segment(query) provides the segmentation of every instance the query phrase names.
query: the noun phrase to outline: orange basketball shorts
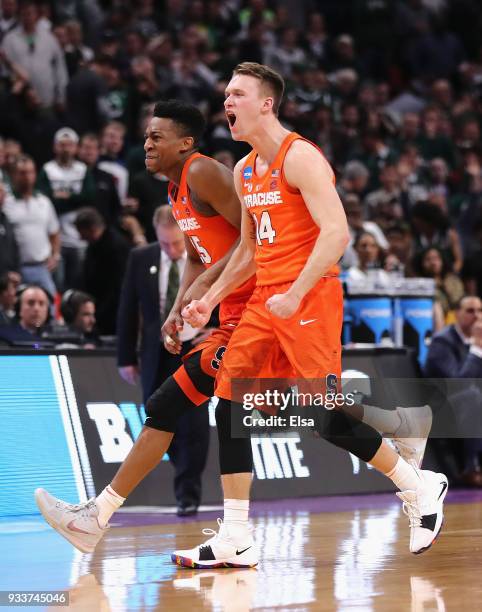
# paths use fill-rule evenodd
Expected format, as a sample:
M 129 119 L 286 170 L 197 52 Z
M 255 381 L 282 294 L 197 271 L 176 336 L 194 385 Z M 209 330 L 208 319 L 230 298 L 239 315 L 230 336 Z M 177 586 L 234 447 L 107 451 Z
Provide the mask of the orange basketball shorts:
M 183 363 L 174 374 L 173 377 L 184 393 L 195 405 L 200 405 L 209 399 L 214 393 L 214 380 L 220 368 L 220 364 L 236 325 L 235 323 L 223 323 L 219 328 L 215 329 L 207 339 L 197 345 L 183 357 Z
M 215 394 L 220 398 L 241 400 L 232 396 L 232 380 L 237 379 L 306 379 L 327 380 L 328 375 L 334 375 L 339 382 L 341 375 L 341 336 L 343 317 L 343 296 L 341 283 L 338 278 L 331 277 L 321 279 L 313 289 L 308 292 L 297 311 L 291 318 L 281 319 L 271 314 L 266 308 L 266 300 L 273 295 L 286 292 L 292 283 L 256 287 L 229 342 L 229 346 L 224 355 L 216 379 Z

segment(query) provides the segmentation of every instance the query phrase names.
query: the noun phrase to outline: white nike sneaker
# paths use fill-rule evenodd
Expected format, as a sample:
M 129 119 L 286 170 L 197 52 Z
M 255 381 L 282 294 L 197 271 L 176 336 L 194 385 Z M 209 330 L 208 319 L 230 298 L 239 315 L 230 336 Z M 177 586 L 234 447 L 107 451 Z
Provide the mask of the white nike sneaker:
M 410 532 L 410 551 L 415 554 L 419 554 L 427 550 L 433 543 L 441 531 L 443 520 L 443 503 L 448 487 L 447 477 L 443 474 L 425 470 L 417 470 L 420 480 L 420 484 L 416 490 L 409 490 L 395 493 L 403 501 L 403 511 L 409 518 Z
M 171 560 L 178 565 L 196 569 L 229 567 L 227 568 L 242 568 L 253 567 L 258 564 L 258 555 L 251 532 L 241 544 L 235 544 L 229 532 L 227 527 L 219 517 L 218 519 L 219 531 L 217 532 L 211 529 L 203 529 L 203 534 L 213 536 L 204 543 L 189 550 L 177 550 L 171 556 Z
M 428 437 L 432 424 L 432 411 L 429 405 L 425 405 L 418 407 L 397 407 L 396 411 L 401 420 L 401 424 L 391 437 L 396 450 L 403 459 L 419 469 L 422 463 Z
M 35 499 L 39 509 L 47 523 L 74 546 L 84 553 L 91 553 L 109 528 L 108 526 L 102 528 L 98 521 L 98 509 L 94 499 L 82 504 L 68 504 L 54 497 L 41 487 L 35 490 Z

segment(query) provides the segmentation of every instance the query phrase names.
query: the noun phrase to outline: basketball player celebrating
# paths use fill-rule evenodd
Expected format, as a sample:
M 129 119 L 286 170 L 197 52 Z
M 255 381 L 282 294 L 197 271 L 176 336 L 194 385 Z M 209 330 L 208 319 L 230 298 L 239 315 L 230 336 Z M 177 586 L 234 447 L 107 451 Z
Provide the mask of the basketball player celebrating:
M 169 197 L 175 218 L 187 237 L 188 259 L 175 303 L 163 327 L 166 349 L 179 354 L 181 347 L 178 334 L 184 324 L 180 314 L 183 304 L 196 297 L 201 297 L 221 272 L 239 240 L 241 211 L 230 171 L 218 162 L 198 153 L 196 149 L 204 128 L 204 118 L 195 106 L 172 100 L 157 103 L 145 136 L 146 168 L 151 174 L 160 172 L 170 178 Z M 78 549 L 84 552 L 92 552 L 107 529 L 108 520 L 142 479 L 156 466 L 170 445 L 179 417 L 186 412 L 196 409 L 214 394 L 214 379 L 229 339 L 254 288 L 254 278 L 247 277 L 220 305 L 220 327 L 186 356 L 183 364 L 149 399 L 146 405 L 147 421 L 132 449 L 110 484 L 94 499 L 82 504 L 72 505 L 57 499 L 41 488 L 34 493 L 37 504 L 47 522 Z M 247 480 L 251 481 L 252 461 L 250 439 L 230 441 L 230 433 L 223 425 L 224 417 L 217 412 L 219 443 L 223 469 L 223 484 L 225 495 L 225 520 L 227 524 L 239 511 L 237 481 L 245 489 Z M 247 551 L 228 560 L 237 566 L 253 566 L 258 562 L 251 546 Z M 243 513 L 247 502 L 241 501 Z
M 262 379 L 291 377 L 293 370 L 298 378 L 339 381 L 341 374 L 341 329 L 343 314 L 342 292 L 336 265 L 349 241 L 346 218 L 334 185 L 334 177 L 330 166 L 316 146 L 282 126 L 277 115 L 284 88 L 283 78 L 269 67 L 253 63 L 243 63 L 236 68 L 226 91 L 225 109 L 233 139 L 250 143 L 254 150 L 236 165 L 234 173 L 235 186 L 242 204 L 241 241 L 219 278 L 200 300 L 193 300 L 181 313 L 191 325 L 200 327 L 206 324 L 215 305 L 256 272 L 256 288 L 231 339 L 216 379 L 216 395 L 220 398 L 218 410 L 231 405 L 231 379 Z M 399 489 L 404 511 L 410 517 L 410 551 L 420 553 L 430 547 L 442 527 L 443 503 L 448 484 L 445 475 L 419 469 L 396 454 L 374 429 L 341 410 L 324 411 L 320 427 L 321 436 L 356 455 L 389 477 Z M 175 562 L 192 567 L 205 567 L 234 558 L 237 553 L 253 545 L 247 529 L 247 508 L 244 515 L 239 511 L 236 530 L 222 523 L 219 532 L 202 545 L 190 550 L 177 551 L 171 556 Z M 246 490 L 239 487 L 240 501 L 249 499 L 249 482 L 245 480 Z M 242 410 L 241 405 L 233 403 L 232 410 Z

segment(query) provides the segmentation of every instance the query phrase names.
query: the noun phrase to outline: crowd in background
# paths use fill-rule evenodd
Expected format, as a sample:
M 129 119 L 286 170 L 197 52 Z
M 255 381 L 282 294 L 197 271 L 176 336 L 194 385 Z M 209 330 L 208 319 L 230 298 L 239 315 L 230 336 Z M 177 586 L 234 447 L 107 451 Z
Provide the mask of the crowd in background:
M 99 334 L 115 334 L 118 298 L 129 249 L 156 240 L 151 218 L 156 207 L 168 200 L 166 178 L 147 174 L 144 167 L 143 134 L 155 101 L 173 96 L 198 105 L 209 122 L 201 149 L 230 167 L 247 151 L 246 145 L 232 141 L 223 110 L 224 90 L 233 68 L 240 60 L 267 63 L 284 75 L 288 89 L 279 113 L 282 123 L 318 144 L 335 169 L 338 190 L 349 220 L 353 240 L 341 262 L 350 277 L 362 279 L 376 270 L 380 279 L 388 283 L 392 274 L 435 278 L 437 290 L 438 327 L 444 326 L 463 294 L 482 295 L 482 162 L 480 136 L 482 101 L 482 5 L 476 0 L 164 0 L 97 0 L 50 2 L 2 0 L 0 24 L 0 306 L 5 322 L 15 312 L 15 286 L 25 282 L 45 288 L 49 302 L 73 287 L 87 293 L 95 307 Z

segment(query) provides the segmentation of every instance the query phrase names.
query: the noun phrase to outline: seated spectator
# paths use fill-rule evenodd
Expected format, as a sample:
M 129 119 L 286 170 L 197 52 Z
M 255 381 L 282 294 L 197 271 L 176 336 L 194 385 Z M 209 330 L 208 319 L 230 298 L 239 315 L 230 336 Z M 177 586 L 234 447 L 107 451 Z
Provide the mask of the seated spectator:
M 16 315 L 14 320 L 11 324 L 0 327 L 0 342 L 11 344 L 31 342 L 33 344 L 40 339 L 43 330 L 50 317 L 49 308 L 51 298 L 43 288 L 38 285 L 26 285 L 17 292 Z
M 378 174 L 378 180 L 380 184 L 380 188 L 369 193 L 366 197 L 364 202 L 368 209 L 368 214 L 369 218 L 373 218 L 377 216 L 376 212 L 379 205 L 381 204 L 385 205 L 389 204 L 392 210 L 393 218 L 400 220 L 404 217 L 404 206 L 406 204 L 403 200 L 404 195 L 401 188 L 399 175 L 395 165 L 388 164 L 381 168 Z
M 341 261 L 342 268 L 347 268 L 358 265 L 358 256 L 354 248 L 354 242 L 359 233 L 368 232 L 374 236 L 379 247 L 386 250 L 389 245 L 381 229 L 373 221 L 364 221 L 359 197 L 355 194 L 346 194 L 342 199 L 349 227 L 350 237 L 350 242 L 346 249 Z
M 382 252 L 373 234 L 363 231 L 355 238 L 354 247 L 358 257 L 358 264 L 349 268 L 347 274 L 346 279 L 349 281 L 363 282 L 369 280 L 381 285 L 388 286 L 392 283 L 390 276 L 386 271 L 382 269 Z
M 0 275 L 0 326 L 9 324 L 12 322 L 15 315 L 16 289 L 17 284 L 13 278 L 7 273 Z
M 435 247 L 428 247 L 416 256 L 413 266 L 415 275 L 417 276 L 434 279 L 436 287 L 435 299 L 441 306 L 445 320 L 449 314 L 456 306 L 464 294 L 464 287 L 462 282 L 458 276 L 451 272 L 444 258 L 442 251 Z
M 80 235 L 88 244 L 86 255 L 83 266 L 83 277 L 81 287 L 94 297 L 97 308 L 97 318 L 99 333 L 106 335 L 114 335 L 116 328 L 116 319 L 121 286 L 128 255 L 131 247 L 126 238 L 115 229 L 106 226 L 102 217 L 95 208 L 86 208 L 79 211 L 75 224 Z
M 388 227 L 385 231 L 385 235 L 388 242 L 388 254 L 393 255 L 397 258 L 399 265 L 405 276 L 412 276 L 412 261 L 413 257 L 412 250 L 412 242 L 413 240 L 409 225 L 398 223 Z
M 13 226 L 16 240 L 19 248 L 20 264 L 20 272 L 24 282 L 39 284 L 51 295 L 55 295 L 56 287 L 51 274 L 58 264 L 60 259 L 60 226 L 55 210 L 49 198 L 35 190 L 36 176 L 35 164 L 31 158 L 26 156 L 22 156 L 17 160 L 12 180 L 14 190 L 12 195 L 7 197 L 4 206 L 6 215 Z
M 413 230 L 414 242 L 414 252 L 418 253 L 429 246 L 434 246 L 440 249 L 448 263 L 450 270 L 457 274 L 461 271 L 463 263 L 463 256 L 459 237 L 457 231 L 452 226 L 446 214 L 437 205 L 422 201 L 417 203 L 411 210 L 411 218 Z
M 456 306 L 455 317 L 455 323 L 448 326 L 434 336 L 430 345 L 424 369 L 425 376 L 429 378 L 454 379 L 482 379 L 482 302 L 478 297 L 464 296 Z M 456 384 L 449 386 L 449 401 L 454 409 L 455 423 L 466 431 L 478 431 L 474 419 L 478 418 L 480 410 L 480 390 L 472 389 L 468 381 L 459 391 Z M 466 484 L 482 486 L 482 473 L 480 467 L 480 454 L 482 450 L 482 441 L 467 436 L 464 441 L 465 469 L 463 479 Z
M 428 202 L 438 205 L 447 214 L 451 195 L 451 189 L 449 183 L 449 169 L 445 160 L 441 158 L 434 158 L 429 163 L 429 173 L 426 182 L 427 196 Z
M 60 309 L 65 325 L 71 330 L 80 334 L 82 343 L 94 346 L 100 343 L 99 337 L 95 328 L 96 324 L 96 311 L 94 298 L 88 294 L 77 290 L 72 289 L 66 291 L 62 297 Z

